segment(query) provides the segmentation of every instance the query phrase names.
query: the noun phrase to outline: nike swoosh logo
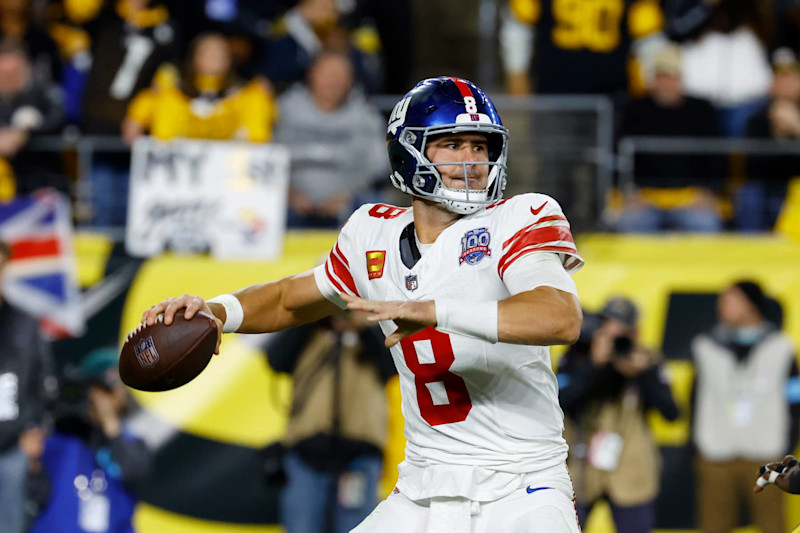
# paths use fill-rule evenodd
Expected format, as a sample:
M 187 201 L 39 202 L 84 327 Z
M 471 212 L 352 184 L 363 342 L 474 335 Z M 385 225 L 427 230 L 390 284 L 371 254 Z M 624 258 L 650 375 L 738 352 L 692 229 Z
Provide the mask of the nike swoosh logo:
M 527 493 L 530 494 L 540 490 L 551 490 L 551 488 L 549 487 L 543 487 L 531 488 L 529 485 L 526 489 Z
M 547 203 L 547 201 L 540 206 L 536 209 L 535 209 L 532 207 L 530 208 L 531 212 L 534 216 L 538 215 L 540 213 Z

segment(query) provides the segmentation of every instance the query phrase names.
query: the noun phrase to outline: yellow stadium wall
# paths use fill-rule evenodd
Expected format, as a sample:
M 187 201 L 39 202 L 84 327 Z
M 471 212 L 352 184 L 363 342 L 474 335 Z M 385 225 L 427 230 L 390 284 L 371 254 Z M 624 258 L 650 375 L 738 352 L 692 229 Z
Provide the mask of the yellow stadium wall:
M 800 294 L 800 245 L 775 237 L 699 237 L 687 236 L 633 237 L 593 235 L 580 238 L 577 243 L 588 265 L 575 276 L 584 308 L 595 311 L 610 295 L 624 294 L 638 303 L 643 312 L 642 337 L 646 345 L 661 346 L 670 292 L 713 292 L 740 278 L 755 278 L 784 305 L 785 330 L 800 342 L 800 306 L 795 295 Z M 283 407 L 287 404 L 291 384 L 270 372 L 263 363 L 263 355 L 232 334 L 223 341 L 222 355 L 213 359 L 209 369 L 191 383 L 173 392 L 156 394 L 137 393 L 135 398 L 151 411 L 185 431 L 207 438 L 258 448 L 281 437 L 286 421 Z M 272 263 L 222 262 L 205 257 L 168 256 L 152 259 L 143 266 L 133 284 L 124 311 L 120 339 L 137 324 L 142 310 L 163 298 L 186 292 L 208 297 L 249 284 L 272 280 L 315 267 L 334 242 L 336 233 L 326 232 L 289 233 L 283 259 Z M 220 524 L 176 515 L 142 504 L 136 513 L 136 529 L 143 533 L 279 532 L 275 527 Z M 399 407 L 399 388 L 395 380 L 386 388 L 392 407 L 383 492 L 388 493 L 396 478 L 396 465 L 403 456 L 402 418 Z M 84 281 L 97 275 L 97 261 L 104 261 L 109 249 L 89 236 L 78 238 L 80 278 Z M 656 416 L 651 419 L 658 441 L 664 445 L 681 445 L 687 441 L 689 424 L 685 416 L 670 424 Z M 675 396 L 686 412 L 692 377 L 691 365 L 681 361 L 669 364 Z M 607 509 L 598 507 L 585 531 L 589 533 L 614 532 Z M 800 522 L 800 504 L 787 501 L 787 530 Z M 281 391 L 279 402 L 264 392 L 273 385 Z M 564 349 L 554 349 L 554 358 L 558 358 Z

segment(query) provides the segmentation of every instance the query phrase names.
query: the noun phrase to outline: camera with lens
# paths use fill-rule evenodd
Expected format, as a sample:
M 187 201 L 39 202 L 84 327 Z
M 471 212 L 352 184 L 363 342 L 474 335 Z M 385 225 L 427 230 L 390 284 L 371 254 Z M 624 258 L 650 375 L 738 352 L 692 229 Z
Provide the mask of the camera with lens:
M 632 352 L 634 348 L 634 343 L 632 337 L 625 335 L 614 337 L 613 342 L 613 346 L 612 353 L 613 357 L 622 358 L 628 357 Z
M 56 419 L 77 418 L 87 418 L 89 405 L 88 392 L 91 387 L 96 386 L 111 391 L 115 384 L 105 374 L 87 375 L 82 374 L 78 368 L 68 365 L 63 371 L 59 386 L 59 400 L 56 406 L 55 415 Z

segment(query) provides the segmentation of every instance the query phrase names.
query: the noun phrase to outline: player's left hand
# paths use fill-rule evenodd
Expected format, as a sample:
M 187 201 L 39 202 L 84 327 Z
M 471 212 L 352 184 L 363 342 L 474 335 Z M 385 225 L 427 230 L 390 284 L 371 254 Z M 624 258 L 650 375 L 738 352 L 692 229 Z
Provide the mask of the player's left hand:
M 407 301 L 381 301 L 367 300 L 342 294 L 342 299 L 347 303 L 348 309 L 355 311 L 362 311 L 366 313 L 368 322 L 375 323 L 384 320 L 392 320 L 399 327 L 385 339 L 385 345 L 390 348 L 399 342 L 404 338 L 430 326 L 436 324 L 436 316 L 435 305 L 433 301 L 423 301 L 419 302 Z
M 767 484 L 774 484 L 784 491 L 790 493 L 790 475 L 800 467 L 800 463 L 793 455 L 788 455 L 780 462 L 770 463 L 762 466 L 759 471 L 759 475 L 753 490 L 757 493 L 762 491 Z

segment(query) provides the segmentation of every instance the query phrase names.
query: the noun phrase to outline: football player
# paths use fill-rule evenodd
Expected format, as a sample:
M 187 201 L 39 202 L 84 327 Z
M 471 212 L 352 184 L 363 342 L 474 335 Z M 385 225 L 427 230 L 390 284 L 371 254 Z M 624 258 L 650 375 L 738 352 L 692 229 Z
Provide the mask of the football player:
M 399 465 L 399 479 L 393 493 L 354 531 L 363 532 L 505 531 L 563 533 L 579 532 L 572 486 L 565 464 L 568 448 L 562 437 L 563 421 L 548 346 L 575 342 L 583 319 L 572 274 L 584 264 L 574 245 L 568 222 L 554 198 L 532 192 L 501 200 L 505 185 L 508 135 L 490 99 L 471 81 L 442 77 L 423 80 L 399 101 L 389 119 L 387 138 L 393 185 L 411 196 L 411 209 L 382 204 L 363 205 L 347 221 L 325 263 L 313 270 L 274 282 L 252 286 L 208 300 L 186 295 L 166 300 L 145 311 L 141 320 L 152 325 L 161 312 L 167 325 L 182 307 L 187 318 L 202 310 L 215 316 L 221 332 L 253 333 L 275 331 L 316 320 L 345 308 L 364 311 L 383 329 L 400 377 L 407 444 L 405 460 Z

